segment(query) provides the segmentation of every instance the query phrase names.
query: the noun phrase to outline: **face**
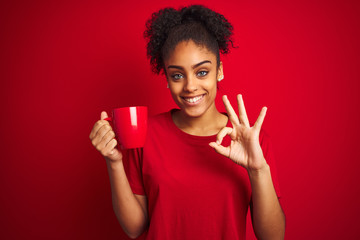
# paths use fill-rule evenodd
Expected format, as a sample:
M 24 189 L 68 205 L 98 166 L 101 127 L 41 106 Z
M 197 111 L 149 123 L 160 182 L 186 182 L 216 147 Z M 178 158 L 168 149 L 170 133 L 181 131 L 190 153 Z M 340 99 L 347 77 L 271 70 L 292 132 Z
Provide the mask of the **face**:
M 206 47 L 196 45 L 193 41 L 189 40 L 190 41 L 184 41 L 179 43 L 170 55 L 168 59 L 164 61 L 167 79 L 172 96 L 174 100 L 184 114 L 189 117 L 199 117 L 210 111 L 215 110 L 215 100 L 217 89 L 217 81 L 222 75 L 222 62 L 218 68 L 217 63 L 216 55 L 208 50 Z

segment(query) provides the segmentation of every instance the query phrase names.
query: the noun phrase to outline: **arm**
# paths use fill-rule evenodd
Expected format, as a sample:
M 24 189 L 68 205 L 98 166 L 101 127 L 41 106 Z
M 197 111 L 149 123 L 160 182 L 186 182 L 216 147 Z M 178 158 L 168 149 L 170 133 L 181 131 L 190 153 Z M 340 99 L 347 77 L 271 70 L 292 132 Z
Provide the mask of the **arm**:
M 109 123 L 103 119 L 107 118 L 106 112 L 101 112 L 101 120 L 96 122 L 90 134 L 90 138 L 92 143 L 101 154 L 105 157 L 111 186 L 113 209 L 120 224 L 127 235 L 131 238 L 135 238 L 142 234 L 148 224 L 147 204 L 147 200 L 145 196 L 137 195 L 133 194 L 124 169 L 122 153 L 116 149 L 117 142 L 114 138 L 115 135 Z
M 269 167 L 264 157 L 259 141 L 259 135 L 261 127 L 265 117 L 267 108 L 263 108 L 254 126 L 250 127 L 243 100 L 241 95 L 238 95 L 239 117 L 236 114 L 229 101 L 225 95 L 223 98 L 224 104 L 233 128 L 225 127 L 217 134 L 217 141 L 210 144 L 217 152 L 229 158 L 237 164 L 245 168 L 248 173 L 252 189 L 252 197 L 251 210 L 255 235 L 260 239 L 283 239 L 285 230 L 285 218 L 274 189 L 272 181 Z M 231 139 L 231 144 L 227 148 L 221 145 L 222 140 L 228 134 Z
M 285 217 L 276 194 L 271 177 L 270 168 L 266 163 L 263 169 L 256 171 L 249 171 L 249 177 L 252 189 L 252 200 L 250 206 L 252 221 L 255 234 L 258 239 L 284 239 L 285 229 Z
M 108 159 L 106 160 L 110 181 L 111 187 L 113 208 L 116 216 L 120 224 L 127 235 L 131 238 L 135 238 L 139 236 L 144 232 L 147 227 L 148 223 L 147 204 L 147 200 L 146 196 L 139 195 L 133 194 L 127 178 L 125 172 L 124 167 L 122 161 L 118 162 L 112 162 Z

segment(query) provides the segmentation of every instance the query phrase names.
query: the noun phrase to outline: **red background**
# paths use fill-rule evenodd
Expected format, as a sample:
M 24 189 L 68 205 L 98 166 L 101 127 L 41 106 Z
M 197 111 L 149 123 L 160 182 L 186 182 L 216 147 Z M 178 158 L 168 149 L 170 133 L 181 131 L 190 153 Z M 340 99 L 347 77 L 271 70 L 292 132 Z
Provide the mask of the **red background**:
M 142 37 L 146 19 L 160 7 L 187 5 L 194 1 L 149 1 L 142 0 L 129 3 L 117 1 L 3 1 L 0 6 L 1 41 L 0 62 L 1 137 L 0 186 L 0 239 L 126 239 L 112 210 L 110 188 L 105 163 L 101 156 L 92 146 L 88 137 L 93 124 L 99 118 L 101 110 L 130 105 L 147 105 L 152 115 L 174 107 L 163 76 L 152 75 L 145 53 L 145 42 Z M 359 239 L 359 179 L 360 157 L 358 144 L 359 126 L 360 7 L 358 1 L 279 1 L 261 1 L 212 1 L 203 3 L 225 15 L 234 26 L 234 41 L 239 47 L 223 58 L 225 78 L 221 83 L 218 95 L 228 94 L 234 105 L 237 92 L 243 94 L 250 120 L 254 121 L 263 105 L 269 108 L 263 127 L 271 134 L 277 160 L 278 171 L 287 221 L 286 239 Z M 225 110 L 218 98 L 218 109 Z

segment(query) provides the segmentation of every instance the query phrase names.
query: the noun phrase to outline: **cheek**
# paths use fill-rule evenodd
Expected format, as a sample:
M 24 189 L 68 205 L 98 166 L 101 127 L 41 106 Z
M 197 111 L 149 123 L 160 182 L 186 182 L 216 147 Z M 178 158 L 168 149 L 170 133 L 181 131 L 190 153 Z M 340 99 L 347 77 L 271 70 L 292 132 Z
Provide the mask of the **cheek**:
M 176 85 L 175 86 L 173 85 L 174 86 L 170 86 L 169 90 L 174 101 L 177 102 L 180 100 L 177 98 L 181 97 L 179 95 L 181 94 L 182 90 L 180 86 Z
M 208 91 L 212 93 L 215 93 L 216 95 L 217 89 L 217 81 L 210 81 L 205 85 L 207 86 L 205 86 Z
M 216 92 L 217 86 L 217 73 L 215 70 L 211 75 L 207 81 L 207 83 L 206 83 L 208 88 L 211 89 L 215 89 Z
M 182 86 L 179 84 L 169 84 L 169 89 L 172 95 L 176 95 L 180 93 L 182 90 Z

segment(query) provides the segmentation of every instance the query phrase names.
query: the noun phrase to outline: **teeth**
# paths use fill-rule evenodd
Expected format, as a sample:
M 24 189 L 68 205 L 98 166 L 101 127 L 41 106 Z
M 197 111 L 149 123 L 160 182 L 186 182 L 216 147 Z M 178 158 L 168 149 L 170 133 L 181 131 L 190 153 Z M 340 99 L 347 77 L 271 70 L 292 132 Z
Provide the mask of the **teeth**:
M 186 102 L 194 103 L 200 100 L 203 96 L 203 95 L 200 96 L 192 98 L 184 98 L 184 100 L 188 101 Z

